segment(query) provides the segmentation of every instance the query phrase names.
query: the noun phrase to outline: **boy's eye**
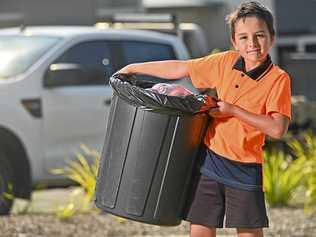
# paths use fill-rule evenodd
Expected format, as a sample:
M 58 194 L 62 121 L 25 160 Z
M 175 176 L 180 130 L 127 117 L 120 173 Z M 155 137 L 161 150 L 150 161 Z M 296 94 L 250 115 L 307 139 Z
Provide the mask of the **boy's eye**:
M 239 37 L 240 40 L 244 40 L 247 39 L 247 36 L 243 36 Z
M 263 34 L 257 34 L 258 39 L 259 38 L 262 38 L 266 36 Z

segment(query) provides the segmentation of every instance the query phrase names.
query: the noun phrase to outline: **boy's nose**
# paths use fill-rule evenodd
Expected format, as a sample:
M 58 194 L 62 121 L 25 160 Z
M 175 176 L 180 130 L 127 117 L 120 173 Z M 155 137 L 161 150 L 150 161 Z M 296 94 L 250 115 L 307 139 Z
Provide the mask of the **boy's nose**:
M 258 41 L 256 37 L 251 37 L 249 41 L 249 46 L 253 47 L 251 48 L 258 46 Z

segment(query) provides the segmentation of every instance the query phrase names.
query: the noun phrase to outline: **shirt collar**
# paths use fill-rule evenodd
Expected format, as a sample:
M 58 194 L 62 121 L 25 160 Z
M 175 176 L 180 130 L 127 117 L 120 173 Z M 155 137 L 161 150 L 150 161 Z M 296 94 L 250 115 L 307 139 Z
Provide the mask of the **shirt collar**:
M 246 72 L 245 67 L 245 63 L 243 57 L 241 56 L 238 58 L 233 67 L 233 69 L 239 70 L 239 71 L 243 72 L 252 79 L 255 80 L 259 80 L 271 69 L 272 65 L 271 57 L 268 55 L 266 60 L 263 63 L 251 70 Z

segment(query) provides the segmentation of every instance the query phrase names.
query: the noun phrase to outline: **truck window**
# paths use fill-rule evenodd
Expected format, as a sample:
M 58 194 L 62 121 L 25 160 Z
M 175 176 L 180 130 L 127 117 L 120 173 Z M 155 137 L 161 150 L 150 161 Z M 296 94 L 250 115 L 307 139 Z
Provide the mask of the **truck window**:
M 161 43 L 150 42 L 140 41 L 122 41 L 121 44 L 122 55 L 125 63 L 124 66 L 131 63 L 136 63 L 152 61 L 169 60 L 176 59 L 176 55 L 174 50 L 172 46 L 167 44 Z M 152 81 L 156 83 L 162 82 L 166 82 L 165 80 L 154 77 L 148 76 L 139 75 L 139 78 L 143 80 L 148 80 Z
M 65 63 L 78 64 L 85 70 L 89 70 L 94 75 L 91 79 L 88 84 L 83 85 L 103 85 L 107 83 L 106 78 L 113 73 L 113 67 L 111 58 L 110 47 L 109 43 L 104 41 L 91 41 L 89 42 L 80 43 L 74 46 L 69 49 L 60 57 L 54 63 L 58 64 L 59 63 Z M 79 84 L 74 84 L 77 86 Z
M 176 59 L 175 53 L 173 49 L 170 45 L 166 44 L 158 43 L 145 42 L 135 41 L 125 41 L 121 42 L 123 53 L 126 63 L 126 64 L 142 62 L 153 61 L 165 60 Z
M 1 35 L 0 38 L 0 80 L 8 80 L 13 77 L 25 72 L 29 68 L 36 62 L 40 59 L 40 57 L 56 44 L 59 42 L 60 38 L 56 37 L 32 36 L 4 35 Z

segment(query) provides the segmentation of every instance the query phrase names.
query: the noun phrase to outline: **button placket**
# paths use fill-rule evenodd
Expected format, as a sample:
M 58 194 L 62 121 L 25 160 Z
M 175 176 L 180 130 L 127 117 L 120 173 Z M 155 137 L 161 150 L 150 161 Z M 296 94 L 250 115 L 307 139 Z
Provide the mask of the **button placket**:
M 234 104 L 235 99 L 239 96 L 240 92 L 241 81 L 243 80 L 239 80 L 242 78 L 238 76 L 235 79 L 233 86 L 233 91 L 231 99 L 232 98 L 231 102 L 232 100 L 232 104 Z
M 239 83 L 235 83 L 239 85 L 239 89 L 235 88 L 233 89 L 237 92 L 238 90 L 238 93 L 234 94 L 234 98 L 233 103 L 234 105 L 237 101 L 251 90 L 252 90 L 262 81 L 256 82 L 258 81 L 253 80 L 250 78 L 242 77 L 244 78 L 238 78 L 242 80 L 239 81 Z

